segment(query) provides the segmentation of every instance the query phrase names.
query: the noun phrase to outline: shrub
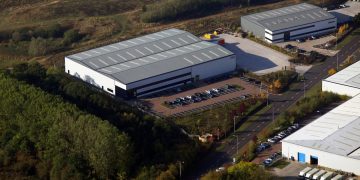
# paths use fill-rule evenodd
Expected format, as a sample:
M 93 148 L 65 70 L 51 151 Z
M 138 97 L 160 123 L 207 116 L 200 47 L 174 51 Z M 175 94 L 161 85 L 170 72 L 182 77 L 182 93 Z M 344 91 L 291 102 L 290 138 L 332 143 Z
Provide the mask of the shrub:
M 65 44 L 70 44 L 77 41 L 81 39 L 81 36 L 77 30 L 72 29 L 70 30 L 69 30 L 64 33 L 64 37 L 63 42 Z
M 46 55 L 49 51 L 49 44 L 48 40 L 44 39 L 40 37 L 36 38 L 32 38 L 32 39 L 29 46 L 28 53 L 28 54 L 33 56 Z

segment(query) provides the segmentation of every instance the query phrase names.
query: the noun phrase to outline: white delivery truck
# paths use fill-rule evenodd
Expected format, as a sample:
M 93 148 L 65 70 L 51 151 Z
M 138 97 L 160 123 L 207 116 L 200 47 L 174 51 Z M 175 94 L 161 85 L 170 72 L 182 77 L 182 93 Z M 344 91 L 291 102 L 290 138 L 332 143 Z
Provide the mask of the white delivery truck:
M 343 180 L 343 176 L 339 174 L 338 175 L 332 178 L 331 180 Z
M 305 177 L 305 174 L 311 170 L 313 169 L 310 167 L 306 167 L 306 168 L 301 171 L 300 171 L 298 176 L 301 177 Z
M 316 174 L 319 170 L 320 169 L 315 168 L 310 171 L 306 173 L 305 178 L 307 179 L 311 179 L 315 173 Z
M 327 173 L 322 176 L 321 176 L 320 180 L 330 180 L 334 175 L 334 173 L 332 172 L 327 172 Z
M 320 180 L 321 176 L 325 174 L 327 172 L 324 170 L 320 170 L 320 171 L 313 175 L 312 179 L 315 180 Z

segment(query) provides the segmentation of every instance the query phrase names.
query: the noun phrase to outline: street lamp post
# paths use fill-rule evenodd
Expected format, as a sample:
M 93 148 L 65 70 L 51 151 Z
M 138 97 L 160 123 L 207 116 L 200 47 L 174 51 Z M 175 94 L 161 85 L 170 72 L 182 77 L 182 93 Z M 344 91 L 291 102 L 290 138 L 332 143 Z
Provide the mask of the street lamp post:
M 182 177 L 182 165 L 184 162 L 183 161 L 179 161 L 179 174 L 180 180 Z
M 269 104 L 269 92 L 267 88 L 267 107 Z
M 236 156 L 238 153 L 238 136 L 236 135 L 232 135 L 235 136 L 236 136 Z
M 303 87 L 304 99 L 306 96 L 306 92 L 305 81 L 305 77 L 303 80 Z
M 235 134 L 236 128 L 236 121 L 235 121 L 238 116 L 234 116 L 233 119 L 233 130 Z
M 337 69 L 336 68 L 337 72 L 339 69 L 338 65 L 339 67 L 338 56 L 339 52 L 336 53 L 336 57 Z M 338 33 L 336 33 L 336 49 L 337 51 L 338 37 Z

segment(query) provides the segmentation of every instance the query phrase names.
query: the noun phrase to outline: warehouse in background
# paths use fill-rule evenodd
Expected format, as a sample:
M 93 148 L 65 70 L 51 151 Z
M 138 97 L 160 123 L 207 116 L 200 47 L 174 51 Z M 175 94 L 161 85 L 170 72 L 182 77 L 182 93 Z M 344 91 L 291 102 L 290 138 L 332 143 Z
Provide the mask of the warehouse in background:
M 177 87 L 188 83 L 232 72 L 236 69 L 236 58 L 234 54 L 221 46 L 211 43 L 203 41 L 197 37 L 185 31 L 177 29 L 169 29 L 163 31 L 128 40 L 97 48 L 65 57 L 65 71 L 69 74 L 100 88 L 113 95 L 127 97 L 144 96 L 171 88 Z
M 329 33 L 335 31 L 337 27 L 337 21 L 336 17 L 319 7 L 305 3 L 295 5 L 277 9 L 259 13 L 257 13 L 241 17 L 241 26 L 242 30 L 246 32 L 251 33 L 257 37 L 265 40 L 270 43 L 284 42 L 284 41 L 300 39 L 312 36 L 316 36 Z

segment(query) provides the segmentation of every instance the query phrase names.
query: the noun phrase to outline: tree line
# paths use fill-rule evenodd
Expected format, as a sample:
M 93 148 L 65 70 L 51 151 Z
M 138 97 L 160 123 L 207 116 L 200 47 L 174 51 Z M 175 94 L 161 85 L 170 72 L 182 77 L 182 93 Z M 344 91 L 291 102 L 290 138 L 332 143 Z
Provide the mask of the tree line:
M 156 177 L 174 165 L 178 160 L 185 161 L 185 167 L 197 158 L 195 158 L 199 150 L 199 145 L 182 133 L 176 125 L 170 121 L 162 119 L 156 119 L 150 116 L 144 114 L 135 108 L 128 105 L 121 100 L 116 100 L 108 95 L 95 89 L 88 85 L 67 75 L 59 69 L 55 68 L 46 69 L 38 63 L 34 62 L 32 63 L 24 63 L 14 66 L 12 70 L 7 70 L 4 74 L 8 77 L 30 84 L 45 92 L 56 96 L 60 96 L 65 103 L 74 105 L 88 117 L 92 117 L 97 118 L 99 122 L 102 119 L 115 130 L 119 131 L 127 145 L 126 152 L 132 154 L 123 154 L 122 158 L 130 158 L 124 160 L 123 166 L 127 169 L 116 168 L 108 174 L 102 175 L 94 174 L 91 166 L 82 166 L 84 164 L 76 156 L 72 156 L 69 161 L 74 161 L 81 166 L 75 172 L 80 171 L 84 178 L 99 177 L 112 178 L 120 176 L 123 177 L 134 177 L 140 179 L 147 179 Z M 96 137 L 89 132 L 83 133 L 75 132 L 82 127 L 71 128 L 72 121 L 61 121 L 59 117 L 59 122 L 56 126 L 66 126 L 66 130 L 74 131 L 74 135 L 64 137 L 73 142 L 73 137 L 80 138 L 87 135 L 101 142 L 95 145 L 101 146 L 102 138 L 101 136 Z M 57 116 L 64 113 L 56 111 L 54 107 L 46 117 L 50 119 L 44 124 L 50 124 L 55 121 L 51 121 L 52 116 Z M 102 148 L 100 153 L 94 153 L 91 157 L 101 156 L 109 152 Z M 81 146 L 86 148 L 95 144 L 86 144 L 88 139 L 80 139 L 79 142 L 86 143 Z M 58 166 L 60 173 L 69 168 L 68 167 Z M 60 154 L 67 152 L 66 149 L 60 149 L 56 152 Z M 52 138 L 64 135 L 61 133 L 54 133 Z M 73 116 L 78 117 L 78 113 L 69 113 L 69 117 Z M 37 117 L 29 113 L 29 119 Z M 65 139 L 64 142 L 57 142 L 52 145 L 66 143 Z M 34 149 L 35 155 L 42 151 Z M 114 159 L 110 159 L 103 164 L 112 162 Z M 4 106 L 13 106 L 8 104 L 4 100 Z M 53 167 L 51 161 L 49 167 Z M 107 146 L 112 149 L 116 147 Z M 52 106 L 51 103 L 45 106 Z M 52 171 L 45 171 L 51 174 Z M 84 156 L 79 153 L 78 156 Z M 117 160 L 116 156 L 112 157 Z M 59 108 L 64 110 L 64 107 Z M 97 163 L 92 166 L 97 166 Z M 79 151 L 84 150 L 80 148 Z M 27 119 L 22 121 L 28 121 Z

